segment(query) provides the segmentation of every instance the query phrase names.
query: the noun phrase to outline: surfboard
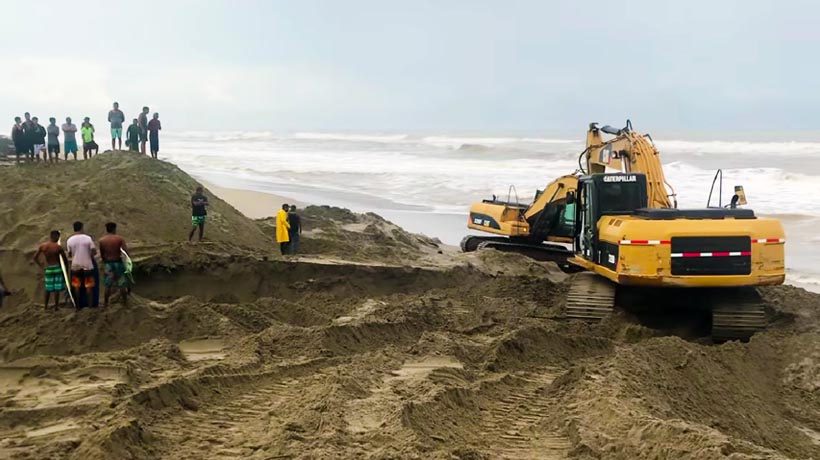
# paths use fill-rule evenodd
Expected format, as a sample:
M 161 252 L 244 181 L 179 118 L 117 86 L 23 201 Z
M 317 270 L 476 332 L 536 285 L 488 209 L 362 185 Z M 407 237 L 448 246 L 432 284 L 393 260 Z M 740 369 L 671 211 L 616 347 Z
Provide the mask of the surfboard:
M 70 281 L 70 275 L 66 265 L 64 257 L 60 257 L 60 264 L 64 279 L 67 293 L 72 304 L 76 309 L 76 303 L 72 293 Z M 61 245 L 61 240 L 59 240 L 57 244 Z
M 125 274 L 128 278 L 131 285 L 135 284 L 133 276 L 133 262 L 132 260 L 125 250 L 121 248 L 121 252 L 123 256 L 124 260 L 125 270 Z

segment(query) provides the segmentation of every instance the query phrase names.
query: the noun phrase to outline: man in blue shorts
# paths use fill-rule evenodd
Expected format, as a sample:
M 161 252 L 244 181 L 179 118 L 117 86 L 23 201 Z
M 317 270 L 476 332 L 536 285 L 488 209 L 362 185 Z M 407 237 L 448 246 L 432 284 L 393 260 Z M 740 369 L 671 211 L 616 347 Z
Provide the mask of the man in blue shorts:
M 65 158 L 67 161 L 69 153 L 73 153 L 75 162 L 77 160 L 78 146 L 76 138 L 77 128 L 72 122 L 72 118 L 67 117 L 64 124 L 61 126 L 64 134 L 64 142 Z
M 124 113 L 119 108 L 118 102 L 113 102 L 113 109 L 109 111 L 108 118 L 111 127 L 112 145 L 112 150 L 116 150 L 115 141 L 118 141 L 119 145 L 119 150 L 121 150 L 122 144 L 122 128 L 125 118 Z

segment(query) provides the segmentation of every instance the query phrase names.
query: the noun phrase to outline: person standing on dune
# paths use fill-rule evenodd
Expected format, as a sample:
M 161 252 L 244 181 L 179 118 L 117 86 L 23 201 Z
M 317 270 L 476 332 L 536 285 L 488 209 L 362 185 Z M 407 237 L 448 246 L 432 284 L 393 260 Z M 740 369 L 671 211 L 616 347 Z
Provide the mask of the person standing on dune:
M 148 135 L 148 114 L 150 110 L 148 106 L 143 107 L 142 111 L 139 115 L 138 119 L 140 130 L 140 140 L 141 148 L 140 150 L 142 154 L 146 154 L 146 143 Z
M 80 299 L 85 298 L 85 306 L 94 306 L 95 302 L 93 294 L 95 285 L 95 278 L 94 273 L 95 267 L 94 260 L 97 250 L 93 240 L 90 236 L 83 232 L 83 223 L 78 221 L 73 224 L 74 234 L 65 242 L 68 249 L 68 253 L 71 258 L 71 287 L 74 292 L 74 297 L 77 302 L 77 308 L 81 308 Z M 85 296 L 81 296 L 84 292 Z
M 205 224 L 207 215 L 208 199 L 204 194 L 203 187 L 199 185 L 196 189 L 195 194 L 191 197 L 192 215 L 192 227 L 188 237 L 188 241 L 191 241 L 196 230 L 199 229 L 199 241 L 201 242 L 203 238 Z
M 111 133 L 112 141 L 111 139 L 112 150 L 115 150 L 115 142 L 118 141 L 119 145 L 119 150 L 122 150 L 122 127 L 125 120 L 124 113 L 119 108 L 118 102 L 114 102 L 112 110 L 108 114 L 108 120 L 110 123 Z
M 289 252 L 294 255 L 298 253 L 300 237 L 302 231 L 301 220 L 300 216 L 296 212 L 296 205 L 290 205 L 287 218 L 289 227 Z
M 77 128 L 70 117 L 66 117 L 66 122 L 61 126 L 64 134 L 64 151 L 65 159 L 67 162 L 69 153 L 73 153 L 75 162 L 77 159 L 78 147 L 76 137 Z
M 65 282 L 60 260 L 68 261 L 62 246 L 58 243 L 60 236 L 60 232 L 54 229 L 50 234 L 49 241 L 41 244 L 38 248 L 33 258 L 34 262 L 40 266 L 45 272 L 44 280 L 45 288 L 44 307 L 48 309 L 50 296 L 53 292 L 55 297 L 54 309 L 58 310 L 60 301 L 60 293 L 66 290 Z
M 134 118 L 132 124 L 128 128 L 126 134 L 126 144 L 130 151 L 137 152 L 139 151 L 140 131 L 137 118 Z
M 59 161 L 60 147 L 59 139 L 60 129 L 56 124 L 56 118 L 52 117 L 49 120 L 49 124 L 46 130 L 47 132 L 47 148 L 48 158 L 50 162 L 55 162 Z
M 283 204 L 281 209 L 277 212 L 276 219 L 276 239 L 280 246 L 280 251 L 283 256 L 289 254 L 289 242 L 290 244 L 289 231 L 290 227 L 288 221 L 288 216 L 289 204 Z
M 31 136 L 32 150 L 35 157 L 39 162 L 39 154 L 43 151 L 43 160 L 46 161 L 46 139 L 47 133 L 44 127 L 40 125 L 37 117 L 33 117 L 32 120 Z
M 110 222 L 105 225 L 107 233 L 98 241 L 100 252 L 100 256 L 103 263 L 103 283 L 105 287 L 104 296 L 104 307 L 108 307 L 112 289 L 117 289 L 120 293 L 120 298 L 123 305 L 127 304 L 127 299 L 129 288 L 129 279 L 126 275 L 126 268 L 122 258 L 123 252 L 128 250 L 127 245 L 124 238 L 116 234 L 117 226 L 115 222 Z
M 152 119 L 148 123 L 147 128 L 149 132 L 150 149 L 152 158 L 157 159 L 159 150 L 159 132 L 162 128 L 158 113 L 154 113 Z
M 85 117 L 83 122 L 81 126 L 81 134 L 83 141 L 83 155 L 86 160 L 93 156 L 93 151 L 96 150 L 98 151 L 98 146 L 94 140 L 94 135 L 95 131 L 94 126 L 90 122 L 90 117 Z
M 15 123 L 12 128 L 11 133 L 11 137 L 15 148 L 16 154 L 16 160 L 19 164 L 21 154 L 24 154 L 25 146 L 25 133 L 20 116 L 14 118 Z
M 29 112 L 24 112 L 24 120 L 21 126 L 23 130 L 23 136 L 22 153 L 26 155 L 27 159 L 29 160 L 33 159 L 33 154 L 34 154 L 32 141 L 34 126 Z

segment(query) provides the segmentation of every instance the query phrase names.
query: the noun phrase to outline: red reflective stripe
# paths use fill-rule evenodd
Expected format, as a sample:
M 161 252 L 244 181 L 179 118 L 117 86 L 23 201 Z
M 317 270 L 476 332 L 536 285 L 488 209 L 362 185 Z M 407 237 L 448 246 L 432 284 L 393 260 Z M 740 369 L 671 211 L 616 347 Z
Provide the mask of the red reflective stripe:
M 626 245 L 667 245 L 671 244 L 671 240 L 621 240 L 619 244 Z
M 785 243 L 785 239 L 783 238 L 762 238 L 758 239 L 752 239 L 753 244 L 754 243 Z
M 745 256 L 751 256 L 751 251 L 741 251 L 739 252 L 696 252 L 674 253 L 671 254 L 671 257 L 675 258 L 684 257 L 722 257 Z

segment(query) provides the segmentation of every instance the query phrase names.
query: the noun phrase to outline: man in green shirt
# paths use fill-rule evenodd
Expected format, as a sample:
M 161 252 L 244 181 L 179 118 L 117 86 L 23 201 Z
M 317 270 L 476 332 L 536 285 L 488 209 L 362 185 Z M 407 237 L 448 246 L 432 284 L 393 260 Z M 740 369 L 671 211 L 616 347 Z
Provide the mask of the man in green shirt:
M 99 147 L 94 140 L 94 135 L 95 131 L 94 126 L 90 122 L 90 117 L 85 117 L 83 123 L 81 127 L 81 134 L 83 141 L 83 153 L 84 159 L 88 159 L 93 156 L 93 151 L 98 151 Z

